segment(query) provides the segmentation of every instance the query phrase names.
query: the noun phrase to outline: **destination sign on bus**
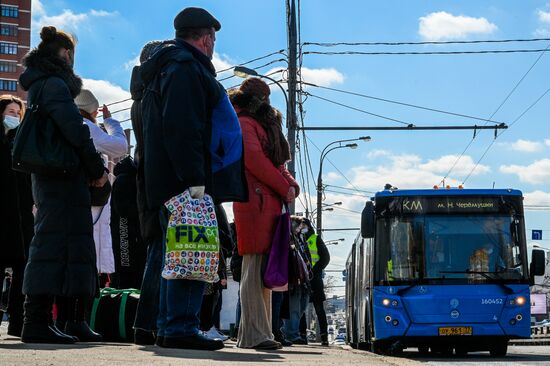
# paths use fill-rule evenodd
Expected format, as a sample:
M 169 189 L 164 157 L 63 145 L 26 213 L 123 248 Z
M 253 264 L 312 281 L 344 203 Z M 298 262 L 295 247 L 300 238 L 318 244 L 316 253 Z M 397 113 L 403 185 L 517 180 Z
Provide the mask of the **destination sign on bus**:
M 514 198 L 507 198 L 503 199 L 497 196 L 493 197 L 468 197 L 462 196 L 458 197 L 452 196 L 420 197 L 408 197 L 394 197 L 385 202 L 381 200 L 377 203 L 379 212 L 383 210 L 386 205 L 392 213 L 411 214 L 444 213 L 489 213 L 510 212 L 516 205 L 521 204 Z

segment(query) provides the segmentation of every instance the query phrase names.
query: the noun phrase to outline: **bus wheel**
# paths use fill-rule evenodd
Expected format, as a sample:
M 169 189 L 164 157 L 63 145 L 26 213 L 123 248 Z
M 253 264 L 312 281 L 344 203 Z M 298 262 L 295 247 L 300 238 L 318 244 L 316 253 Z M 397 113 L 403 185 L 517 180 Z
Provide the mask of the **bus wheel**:
M 491 347 L 490 350 L 490 355 L 493 357 L 505 357 L 507 353 L 508 342 L 502 342 Z
M 429 346 L 423 345 L 418 347 L 418 351 L 421 356 L 428 356 L 429 354 Z

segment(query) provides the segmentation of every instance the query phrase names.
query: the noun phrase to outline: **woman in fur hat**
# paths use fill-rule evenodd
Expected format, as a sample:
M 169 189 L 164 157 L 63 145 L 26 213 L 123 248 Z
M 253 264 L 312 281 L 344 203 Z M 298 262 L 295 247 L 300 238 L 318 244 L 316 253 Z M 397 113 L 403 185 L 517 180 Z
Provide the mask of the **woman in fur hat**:
M 271 324 L 271 291 L 263 286 L 261 270 L 263 257 L 269 252 L 277 219 L 281 215 L 283 202 L 291 203 L 299 195 L 299 186 L 284 165 L 290 160 L 290 149 L 282 131 L 282 114 L 270 105 L 270 90 L 267 84 L 258 78 L 250 78 L 243 82 L 238 91 L 231 92 L 231 100 L 238 115 L 243 134 L 245 154 L 245 170 L 248 183 L 249 199 L 247 203 L 234 203 L 233 207 L 238 238 L 238 251 L 243 257 L 240 293 L 241 297 L 241 323 L 239 327 L 238 341 L 237 346 L 243 348 L 272 349 L 281 348 L 281 343 L 274 340 Z
M 65 151 L 73 151 L 71 163 L 78 162 L 78 167 L 70 177 L 60 177 L 33 173 L 31 177 L 34 201 L 37 208 L 35 223 L 35 235 L 31 242 L 28 262 L 25 270 L 23 291 L 26 296 L 24 307 L 24 322 L 21 341 L 33 343 L 73 343 L 78 339 L 67 335 L 52 324 L 51 313 L 54 296 L 77 297 L 85 304 L 95 293 L 97 286 L 96 258 L 94 245 L 89 185 L 101 187 L 107 182 L 107 174 L 100 155 L 95 150 L 88 127 L 83 124 L 83 120 L 73 99 L 81 92 L 82 80 L 73 72 L 75 42 L 72 36 L 51 26 L 42 28 L 40 35 L 41 43 L 27 55 L 23 61 L 26 69 L 20 77 L 20 84 L 28 93 L 29 104 L 39 106 L 40 123 L 51 125 L 59 132 L 58 141 L 44 141 L 45 149 L 42 154 L 51 154 L 53 159 L 57 155 L 53 153 L 54 146 L 58 148 L 64 147 Z M 84 322 L 78 324 L 84 332 L 90 330 Z

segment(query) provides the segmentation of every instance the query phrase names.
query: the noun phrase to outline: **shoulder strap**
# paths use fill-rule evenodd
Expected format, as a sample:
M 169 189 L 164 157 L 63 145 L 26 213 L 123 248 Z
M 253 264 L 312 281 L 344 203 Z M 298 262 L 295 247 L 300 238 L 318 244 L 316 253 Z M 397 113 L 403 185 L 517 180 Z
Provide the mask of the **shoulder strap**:
M 31 111 L 35 111 L 39 109 L 39 104 L 40 98 L 42 94 L 44 87 L 47 81 L 47 77 L 42 78 L 44 79 L 40 88 L 35 96 L 32 97 L 34 97 L 32 103 L 29 103 L 29 109 L 31 109 Z

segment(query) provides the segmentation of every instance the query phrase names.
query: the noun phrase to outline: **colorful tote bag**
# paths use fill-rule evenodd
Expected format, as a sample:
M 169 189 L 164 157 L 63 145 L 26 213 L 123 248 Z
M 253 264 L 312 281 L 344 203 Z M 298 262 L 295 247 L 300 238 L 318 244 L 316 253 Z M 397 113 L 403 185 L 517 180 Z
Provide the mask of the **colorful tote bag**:
M 164 203 L 170 214 L 166 235 L 166 252 L 162 277 L 169 280 L 176 279 L 198 280 L 210 283 L 219 282 L 218 269 L 220 244 L 217 219 L 213 199 L 207 194 L 201 199 L 193 199 L 188 190 Z

